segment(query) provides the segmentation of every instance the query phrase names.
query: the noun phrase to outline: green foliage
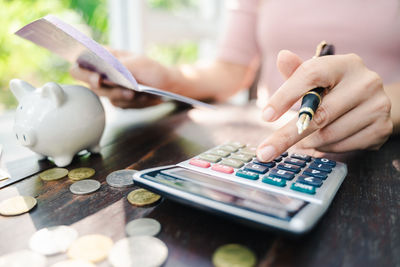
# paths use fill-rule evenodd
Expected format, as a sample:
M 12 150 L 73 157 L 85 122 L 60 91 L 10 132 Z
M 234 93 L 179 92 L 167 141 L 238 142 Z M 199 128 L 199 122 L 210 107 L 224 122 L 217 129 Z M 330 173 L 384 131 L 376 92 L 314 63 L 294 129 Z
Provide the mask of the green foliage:
M 192 7 L 195 6 L 196 1 L 192 0 L 149 0 L 147 1 L 150 7 L 160 9 L 172 11 L 182 8 Z
M 166 65 L 172 65 L 186 63 L 192 63 L 196 61 L 198 57 L 198 45 L 193 42 L 185 41 L 187 42 L 182 42 L 178 44 L 170 45 L 162 45 L 154 44 L 150 46 L 146 52 L 148 56 Z

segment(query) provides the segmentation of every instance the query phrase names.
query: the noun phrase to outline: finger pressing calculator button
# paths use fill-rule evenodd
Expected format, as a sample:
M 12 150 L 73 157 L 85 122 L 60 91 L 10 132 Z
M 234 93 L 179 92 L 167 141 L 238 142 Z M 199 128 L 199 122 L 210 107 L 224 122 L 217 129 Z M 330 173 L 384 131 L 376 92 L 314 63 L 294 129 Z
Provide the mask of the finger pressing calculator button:
M 277 166 L 279 170 L 280 169 L 290 171 L 297 173 L 299 173 L 299 172 L 301 168 L 301 167 L 294 165 L 286 163 L 282 163 Z
M 295 182 L 297 183 L 293 183 L 290 188 L 297 191 L 309 194 L 315 194 L 315 187 L 310 185 L 299 183 Z
M 335 161 L 324 158 L 316 158 L 314 161 L 315 163 L 320 164 L 324 164 L 328 165 L 332 167 L 335 167 L 336 166 L 336 162 Z
M 292 164 L 295 165 L 302 167 L 305 167 L 306 166 L 306 162 L 304 160 L 293 158 L 287 158 L 283 161 L 286 163 Z
M 282 187 L 286 186 L 286 180 L 285 180 L 281 178 L 273 177 L 271 177 L 267 176 L 269 177 L 264 177 L 262 180 L 262 182 L 273 185 L 277 186 Z
M 276 163 L 272 161 L 273 162 L 260 162 L 260 161 L 256 159 L 257 160 L 252 161 L 256 164 L 257 164 L 269 167 L 270 168 L 274 167 Z
M 229 158 L 225 158 L 221 160 L 220 164 L 233 167 L 235 168 L 239 168 L 243 166 L 245 164 L 241 161 L 236 159 Z
M 332 167 L 328 165 L 323 164 L 319 164 L 314 162 L 309 165 L 309 168 L 316 170 L 322 171 L 328 173 L 330 173 L 332 169 Z
M 322 185 L 323 181 L 321 179 L 311 176 L 306 176 L 302 175 L 298 177 L 297 182 L 314 186 L 319 187 Z
M 328 175 L 329 174 L 318 170 L 315 170 L 308 168 L 304 170 L 303 175 L 312 176 L 317 178 L 324 179 L 324 181 L 327 177 Z
M 208 153 L 222 157 L 226 157 L 230 155 L 230 152 L 225 150 L 219 149 L 214 149 L 209 151 L 208 152 Z
M 218 164 L 214 164 L 211 168 L 211 169 L 216 171 L 225 173 L 230 174 L 234 172 L 234 169 L 231 167 L 223 165 Z
M 189 164 L 199 167 L 205 168 L 209 168 L 210 167 L 210 163 L 206 161 L 199 159 L 191 159 L 189 162 Z
M 244 162 L 248 162 L 252 160 L 253 157 L 250 155 L 242 153 L 232 153 L 230 157 L 231 158 L 239 160 Z
M 253 180 L 255 180 L 259 179 L 259 174 L 252 172 L 243 170 L 239 170 L 236 172 L 236 176 L 245 178 Z
M 290 180 L 294 178 L 294 173 L 288 171 L 277 169 L 273 168 L 275 169 L 271 169 L 269 176 L 273 177 L 282 178 L 288 180 Z
M 238 148 L 232 145 L 226 144 L 227 145 L 223 145 L 217 148 L 221 149 L 231 152 L 235 152 L 239 149 Z
M 203 160 L 214 163 L 218 162 L 221 158 L 221 157 L 216 155 L 205 153 L 204 154 L 200 154 L 198 157 Z
M 247 148 L 243 148 L 238 152 L 250 155 L 253 157 L 257 156 L 256 155 L 256 148 L 252 147 L 245 147 Z
M 268 171 L 268 167 L 257 164 L 251 163 L 247 163 L 249 164 L 245 165 L 245 170 L 246 170 L 262 174 L 266 173 Z
M 311 156 L 303 154 L 294 153 L 290 156 L 293 158 L 299 159 L 303 160 L 307 162 L 311 161 Z

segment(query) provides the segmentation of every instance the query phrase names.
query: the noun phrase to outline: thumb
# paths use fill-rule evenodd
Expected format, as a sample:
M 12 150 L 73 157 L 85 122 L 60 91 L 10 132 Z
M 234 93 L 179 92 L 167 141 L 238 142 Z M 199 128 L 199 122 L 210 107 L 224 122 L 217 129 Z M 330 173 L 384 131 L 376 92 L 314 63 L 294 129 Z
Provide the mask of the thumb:
M 282 50 L 278 53 L 277 60 L 277 65 L 278 69 L 284 77 L 286 79 L 288 79 L 302 63 L 302 59 L 299 56 L 292 52 L 288 50 Z

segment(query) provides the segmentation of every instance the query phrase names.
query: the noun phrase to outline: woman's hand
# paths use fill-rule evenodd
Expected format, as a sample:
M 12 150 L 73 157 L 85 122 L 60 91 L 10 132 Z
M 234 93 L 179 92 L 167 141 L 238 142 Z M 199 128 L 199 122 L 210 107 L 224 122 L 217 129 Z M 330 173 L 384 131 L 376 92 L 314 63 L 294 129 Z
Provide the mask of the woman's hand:
M 71 75 L 76 79 L 86 82 L 89 86 L 97 95 L 107 97 L 114 106 L 125 108 L 140 108 L 155 105 L 161 102 L 160 98 L 149 94 L 136 92 L 129 89 L 105 83 L 101 78 L 99 74 L 79 67 L 77 64 L 70 71 Z M 135 78 L 139 83 L 158 88 L 165 88 L 169 86 L 169 76 L 168 69 L 157 62 L 146 57 L 140 56 L 135 56 L 128 52 L 108 49 L 112 54 L 117 57 L 120 62 L 132 73 L 134 74 Z
M 302 134 L 298 135 L 296 125 L 297 117 L 272 134 L 258 146 L 257 153 L 258 158 L 263 161 L 269 161 L 297 143 L 301 147 L 307 149 L 314 149 L 325 152 L 342 152 L 361 149 L 379 149 L 392 133 L 393 125 L 390 115 L 391 103 L 384 90 L 380 76 L 366 67 L 360 57 L 354 54 L 327 56 L 315 58 L 302 62 L 298 56 L 291 52 L 284 50 L 279 53 L 277 63 L 279 69 L 287 79 L 286 81 L 271 98 L 268 104 L 263 111 L 263 120 L 268 121 L 275 121 L 305 94 L 309 90 L 319 86 L 327 88 L 326 93 L 322 100 L 321 104 L 309 126 Z

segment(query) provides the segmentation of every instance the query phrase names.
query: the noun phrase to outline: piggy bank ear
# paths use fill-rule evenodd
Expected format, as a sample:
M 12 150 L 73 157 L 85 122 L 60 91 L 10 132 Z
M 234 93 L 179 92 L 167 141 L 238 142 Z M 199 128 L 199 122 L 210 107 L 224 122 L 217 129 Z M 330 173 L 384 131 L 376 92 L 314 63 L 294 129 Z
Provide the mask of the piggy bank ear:
M 28 94 L 29 94 L 35 90 L 36 88 L 24 81 L 19 79 L 12 79 L 9 84 L 10 89 L 19 102 L 20 102 L 23 97 Z
M 62 105 L 65 99 L 65 96 L 64 91 L 61 86 L 54 82 L 48 82 L 50 83 L 46 83 L 42 88 L 41 93 L 42 97 L 50 99 L 52 103 L 54 103 L 56 107 L 58 107 Z

